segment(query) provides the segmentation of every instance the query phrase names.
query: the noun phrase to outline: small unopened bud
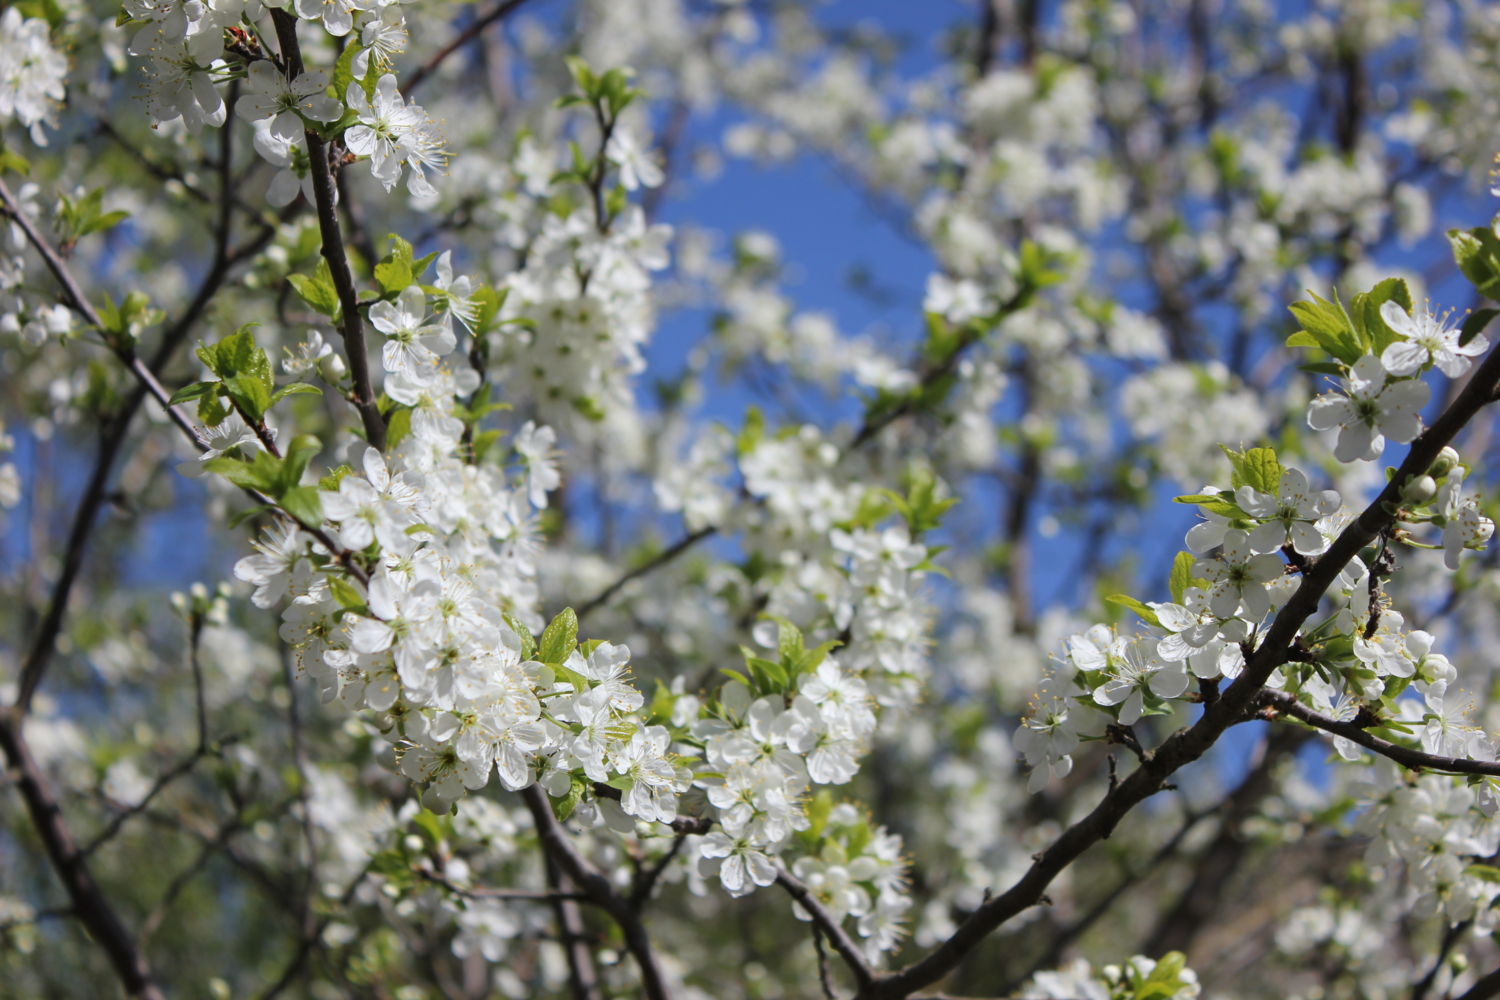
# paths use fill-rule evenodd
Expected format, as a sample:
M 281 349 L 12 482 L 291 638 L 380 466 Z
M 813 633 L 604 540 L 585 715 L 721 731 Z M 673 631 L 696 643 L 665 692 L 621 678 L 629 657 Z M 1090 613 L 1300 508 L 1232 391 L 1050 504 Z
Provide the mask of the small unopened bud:
M 325 380 L 331 384 L 336 384 L 342 381 L 348 372 L 342 357 L 338 354 L 331 354 L 323 359 L 320 364 L 320 372 Z
M 1433 498 L 1437 491 L 1437 485 L 1435 479 L 1430 474 L 1421 476 L 1409 477 L 1401 492 L 1402 498 L 1407 501 L 1418 504 L 1425 504 Z
M 1460 457 L 1457 451 L 1450 446 L 1445 446 L 1428 470 L 1430 476 L 1437 477 L 1444 476 L 1460 463 Z

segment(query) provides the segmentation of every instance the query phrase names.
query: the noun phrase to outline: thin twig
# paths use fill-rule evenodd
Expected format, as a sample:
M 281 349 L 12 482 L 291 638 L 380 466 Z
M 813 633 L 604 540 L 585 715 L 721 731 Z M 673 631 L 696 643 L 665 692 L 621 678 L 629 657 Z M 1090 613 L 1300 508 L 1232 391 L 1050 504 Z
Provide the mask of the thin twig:
M 10 766 L 21 774 L 17 783 L 37 833 L 81 923 L 106 954 L 131 1000 L 165 1000 L 145 959 L 89 871 L 85 856 L 80 852 L 48 782 L 23 735 L 23 712 L 14 707 L 0 712 L 0 746 Z
M 1342 737 L 1413 770 L 1430 770 L 1458 774 L 1500 775 L 1500 762 L 1485 761 L 1435 755 L 1412 749 L 1376 737 L 1352 722 L 1344 722 L 1323 714 L 1297 701 L 1294 696 L 1282 691 L 1266 690 L 1260 693 L 1258 702 L 1279 714 L 1289 716 L 1323 731 Z
M 719 529 L 714 526 L 708 526 L 690 533 L 646 562 L 623 574 L 593 598 L 582 604 L 577 611 L 577 615 L 580 620 L 607 603 L 622 588 L 633 580 L 648 574 L 661 566 L 671 562 L 698 542 L 716 533 Z
M 568 962 L 570 988 L 574 1000 L 603 1000 L 591 948 L 586 936 L 581 913 L 576 901 L 561 899 L 565 894 L 560 891 L 563 875 L 556 861 L 543 850 L 547 882 L 554 894 L 553 907 L 560 939 Z
M 811 917 L 813 922 L 819 926 L 852 973 L 862 993 L 875 982 L 874 971 L 865 959 L 863 953 L 839 922 L 805 884 L 785 869 L 778 869 L 776 880 Z
M 610 880 L 579 853 L 553 813 L 548 795 L 540 785 L 533 784 L 520 793 L 531 814 L 543 848 L 574 884 L 619 925 L 626 947 L 637 961 L 643 995 L 651 1000 L 670 1000 L 670 991 L 644 926 L 633 906 L 616 892 Z
M 813 939 L 817 960 L 819 982 L 826 1000 L 839 1000 L 832 984 L 829 964 L 827 954 L 824 946 L 823 935 L 820 924 L 814 921 L 811 925 Z
M 475 39 L 490 25 L 506 16 L 527 0 L 504 0 L 493 9 L 475 20 L 470 26 L 462 31 L 446 46 L 430 58 L 426 63 L 411 74 L 400 89 L 402 96 L 407 97 L 451 55 Z

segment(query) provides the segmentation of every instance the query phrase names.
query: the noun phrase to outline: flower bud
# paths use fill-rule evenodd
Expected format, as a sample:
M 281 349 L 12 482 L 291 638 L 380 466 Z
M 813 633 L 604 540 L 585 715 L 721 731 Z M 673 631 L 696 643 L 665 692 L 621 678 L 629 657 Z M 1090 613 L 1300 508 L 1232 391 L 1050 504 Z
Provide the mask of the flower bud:
M 1445 446 L 1428 470 L 1429 475 L 1433 477 L 1441 477 L 1445 475 L 1460 462 L 1460 457 L 1456 450 L 1449 446 Z
M 1437 485 L 1435 479 L 1430 475 L 1408 477 L 1406 484 L 1402 487 L 1401 495 L 1404 500 L 1417 504 L 1425 504 L 1433 498 L 1437 491 Z
M 343 380 L 347 373 L 346 366 L 341 355 L 334 353 L 324 358 L 320 364 L 320 372 L 325 380 L 331 384 L 336 384 Z

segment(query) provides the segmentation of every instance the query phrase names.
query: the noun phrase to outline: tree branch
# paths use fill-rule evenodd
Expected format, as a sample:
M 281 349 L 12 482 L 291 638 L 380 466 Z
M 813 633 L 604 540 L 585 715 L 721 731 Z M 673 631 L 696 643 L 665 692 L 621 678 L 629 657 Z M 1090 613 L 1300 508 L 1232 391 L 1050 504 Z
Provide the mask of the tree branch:
M 619 926 L 627 947 L 635 958 L 640 972 L 643 995 L 650 1000 L 670 1000 L 670 992 L 643 924 L 629 901 L 618 894 L 608 878 L 579 853 L 553 813 L 548 795 L 539 784 L 533 784 L 519 793 L 531 813 L 542 847 L 573 883 L 596 905 L 607 912 Z
M 948 939 L 923 958 L 896 973 L 880 977 L 860 993 L 861 1000 L 898 1000 L 943 978 L 990 933 L 1022 911 L 1038 903 L 1052 880 L 1090 847 L 1107 836 L 1131 809 L 1163 788 L 1169 776 L 1208 751 L 1228 728 L 1248 719 L 1270 674 L 1287 660 L 1288 651 L 1302 625 L 1315 612 L 1325 592 L 1352 558 L 1395 520 L 1390 511 L 1399 508 L 1399 487 L 1408 476 L 1424 474 L 1459 431 L 1489 402 L 1500 380 L 1500 351 L 1492 351 L 1455 400 L 1413 444 L 1397 473 L 1371 505 L 1348 525 L 1323 556 L 1304 573 L 1298 589 L 1278 613 L 1260 646 L 1250 656 L 1243 672 L 1216 702 L 1207 705 L 1196 723 L 1169 736 L 1088 815 L 1071 826 L 1049 848 L 1039 854 L 1029 871 L 1009 890 L 978 908 Z M 1470 769 L 1465 773 L 1500 773 L 1500 765 L 1453 761 Z
M 382 452 L 386 448 L 386 426 L 378 407 L 371 380 L 364 324 L 354 280 L 345 249 L 335 201 L 335 185 L 329 160 L 330 147 L 316 132 L 304 132 L 308 149 L 323 255 L 328 264 L 342 312 L 341 331 L 353 386 L 352 403 L 361 418 L 367 441 Z M 297 37 L 297 18 L 284 10 L 274 8 L 270 11 L 290 80 L 302 75 L 303 64 Z
M 698 542 L 717 533 L 719 529 L 715 526 L 709 526 L 690 533 L 646 562 L 623 574 L 593 598 L 581 605 L 577 612 L 577 616 L 580 620 L 612 599 L 618 591 L 631 581 L 648 574 L 658 568 L 671 562 Z
M 1351 722 L 1343 722 L 1318 712 L 1300 702 L 1286 692 L 1266 690 L 1260 693 L 1259 702 L 1278 714 L 1289 716 L 1325 732 L 1342 737 L 1413 770 L 1430 770 L 1458 774 L 1500 775 L 1500 763 L 1434 755 L 1402 746 L 1377 737 Z
M 490 25 L 503 18 L 523 4 L 527 0 L 504 0 L 492 10 L 476 19 L 470 26 L 462 31 L 446 46 L 429 59 L 427 63 L 417 69 L 400 89 L 401 94 L 406 97 L 439 68 L 448 57 L 474 40 Z
M 776 880 L 811 917 L 814 923 L 827 937 L 851 971 L 862 993 L 874 983 L 874 973 L 859 947 L 840 924 L 806 885 L 784 868 L 778 868 Z
M 148 964 L 91 874 L 84 856 L 79 850 L 44 773 L 36 761 L 23 735 L 24 714 L 18 706 L 0 712 L 0 746 L 10 767 L 19 773 L 18 786 L 38 835 L 71 901 L 73 910 L 92 938 L 105 951 L 128 996 L 135 1000 L 164 1000 L 164 996 L 153 980 Z

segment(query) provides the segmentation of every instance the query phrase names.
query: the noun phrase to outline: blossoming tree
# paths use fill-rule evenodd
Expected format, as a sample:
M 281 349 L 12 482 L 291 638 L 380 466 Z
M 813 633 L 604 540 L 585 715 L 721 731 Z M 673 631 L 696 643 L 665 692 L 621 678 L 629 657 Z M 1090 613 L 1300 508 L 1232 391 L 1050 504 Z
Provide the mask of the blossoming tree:
M 126 0 L 124 6 L 21 0 L 0 13 L 1 368 L 5 382 L 5 666 L 0 675 L 0 954 L 7 996 L 759 998 L 971 995 L 1106 999 L 1500 996 L 1500 727 L 1491 406 L 1500 396 L 1500 360 L 1486 333 L 1500 303 L 1500 240 L 1481 193 L 1500 127 L 1500 9 L 1487 3 L 985 0 L 943 35 L 943 59 L 913 74 L 891 57 L 897 40 L 795 0 L 501 0 L 477 7 L 370 0 Z M 662 200 L 730 155 L 776 165 L 819 156 L 932 262 L 900 335 L 850 332 L 794 302 L 775 235 L 755 230 L 717 242 Z M 675 369 L 647 371 L 659 315 L 710 317 Z M 759 398 L 730 419 L 708 397 L 723 385 Z M 160 577 L 212 577 L 167 599 Z

